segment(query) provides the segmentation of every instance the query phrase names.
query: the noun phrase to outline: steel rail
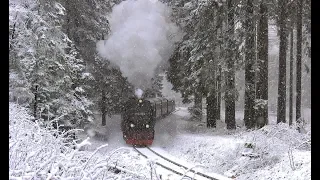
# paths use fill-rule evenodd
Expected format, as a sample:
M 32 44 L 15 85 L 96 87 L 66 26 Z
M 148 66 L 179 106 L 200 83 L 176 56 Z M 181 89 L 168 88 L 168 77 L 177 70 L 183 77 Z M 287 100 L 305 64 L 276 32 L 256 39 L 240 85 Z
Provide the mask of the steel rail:
M 179 175 L 187 177 L 192 179 L 196 179 L 194 178 L 193 178 L 187 175 L 184 175 L 184 174 L 174 170 L 174 169 L 168 167 L 164 165 L 157 162 L 155 162 L 156 164 L 166 169 Z M 134 149 L 141 155 L 147 159 L 149 157 L 147 156 L 140 151 L 135 147 L 133 146 Z
M 149 147 L 146 146 L 146 148 L 158 156 L 167 161 L 180 167 L 187 169 L 189 169 L 189 168 L 185 166 L 175 162 L 165 157 L 153 150 Z M 196 172 L 195 170 L 191 169 L 190 171 L 196 174 L 212 180 L 220 180 L 215 178 L 210 176 L 209 176 L 200 172 Z

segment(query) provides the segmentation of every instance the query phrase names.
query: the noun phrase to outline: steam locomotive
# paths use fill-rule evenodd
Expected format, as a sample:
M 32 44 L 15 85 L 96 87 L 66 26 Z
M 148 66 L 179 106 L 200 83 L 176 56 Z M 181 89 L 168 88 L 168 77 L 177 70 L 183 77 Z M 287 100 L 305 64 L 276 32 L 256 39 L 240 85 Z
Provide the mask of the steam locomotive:
M 121 129 L 123 133 L 123 138 L 127 144 L 143 146 L 152 144 L 154 139 L 154 132 L 155 132 L 154 128 L 157 120 L 159 120 L 163 118 L 171 113 L 175 110 L 175 101 L 171 99 L 161 98 L 142 98 L 132 97 L 124 103 L 121 115 Z

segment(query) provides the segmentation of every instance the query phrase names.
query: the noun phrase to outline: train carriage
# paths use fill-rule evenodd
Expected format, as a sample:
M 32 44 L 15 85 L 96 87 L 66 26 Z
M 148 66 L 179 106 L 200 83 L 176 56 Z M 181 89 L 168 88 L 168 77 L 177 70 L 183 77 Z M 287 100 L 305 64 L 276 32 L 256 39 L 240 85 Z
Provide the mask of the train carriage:
M 175 101 L 173 100 L 168 100 L 168 112 L 173 112 L 175 108 Z
M 160 119 L 162 115 L 162 109 L 161 111 L 162 105 L 162 104 L 161 100 L 156 98 L 153 98 L 149 100 L 152 101 L 154 104 L 154 118 L 156 119 Z
M 162 106 L 161 109 L 161 113 L 163 117 L 167 115 L 168 113 L 168 100 L 166 98 L 162 98 L 160 99 L 162 103 L 161 106 Z

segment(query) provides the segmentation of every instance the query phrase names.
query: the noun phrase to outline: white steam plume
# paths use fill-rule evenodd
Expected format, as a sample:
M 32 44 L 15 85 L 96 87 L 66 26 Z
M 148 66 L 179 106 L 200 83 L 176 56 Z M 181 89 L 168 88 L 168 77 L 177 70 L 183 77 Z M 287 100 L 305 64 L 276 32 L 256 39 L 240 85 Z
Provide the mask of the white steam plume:
M 173 50 L 173 44 L 181 37 L 177 26 L 169 20 L 170 10 L 166 5 L 156 0 L 128 0 L 122 2 L 114 7 L 109 19 L 111 33 L 107 40 L 97 42 L 97 49 L 100 55 L 115 64 L 119 66 L 123 74 L 128 78 L 129 82 L 136 86 L 138 88 L 146 88 L 151 86 L 150 81 L 158 64 L 162 61 L 167 61 Z
M 135 91 L 135 95 L 139 98 L 141 98 L 143 93 L 143 90 L 140 89 L 136 89 Z

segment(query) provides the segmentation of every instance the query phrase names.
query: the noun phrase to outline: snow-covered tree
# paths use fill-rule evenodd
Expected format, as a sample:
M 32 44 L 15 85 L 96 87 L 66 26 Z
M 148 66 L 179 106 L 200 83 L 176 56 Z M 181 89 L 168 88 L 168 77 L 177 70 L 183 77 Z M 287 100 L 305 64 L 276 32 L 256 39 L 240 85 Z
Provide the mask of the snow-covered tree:
M 228 29 L 227 36 L 230 37 L 227 42 L 228 50 L 227 48 L 226 55 L 226 61 L 227 67 L 226 78 L 225 82 L 226 82 L 225 103 L 225 121 L 227 125 L 227 129 L 234 129 L 236 128 L 235 119 L 235 103 L 236 99 L 235 94 L 236 94 L 235 79 L 235 58 L 234 52 L 236 52 L 236 48 L 234 42 L 232 41 L 235 41 L 233 37 L 235 36 L 234 29 L 235 24 L 234 15 L 234 8 L 236 5 L 234 1 L 232 0 L 228 0 L 227 3 L 227 7 L 228 14 L 227 12 L 228 21 L 227 25 Z
M 296 57 L 297 61 L 296 71 L 297 75 L 296 80 L 296 90 L 297 94 L 296 99 L 296 121 L 298 122 L 301 117 L 301 83 L 302 61 L 301 63 L 302 55 L 302 25 L 303 7 L 304 3 L 303 0 L 298 0 L 297 5 L 298 6 L 297 11 L 297 25 L 296 23 L 297 31 L 297 53 Z
M 168 79 L 174 86 L 174 90 L 182 92 L 183 102 L 189 102 L 192 98 L 194 101 L 194 108 L 197 116 L 201 115 L 202 103 L 202 97 L 208 93 L 208 87 L 204 86 L 207 82 L 207 76 L 212 76 L 204 72 L 206 71 L 203 67 L 207 65 L 207 62 L 215 55 L 214 47 L 217 43 L 212 40 L 216 38 L 216 30 L 215 23 L 216 19 L 215 15 L 218 4 L 212 1 L 203 1 L 199 3 L 192 1 L 187 2 L 185 1 L 175 1 L 174 6 L 174 17 L 178 18 L 177 22 L 185 32 L 183 39 L 178 45 L 174 53 L 170 59 L 170 67 L 168 73 Z
M 244 105 L 244 120 L 246 127 L 250 129 L 255 127 L 255 117 L 254 112 L 255 112 L 254 108 L 255 102 L 254 104 L 255 96 L 255 72 L 254 68 L 255 60 L 255 48 L 254 43 L 255 45 L 255 38 L 254 40 L 255 35 L 254 26 L 255 28 L 254 19 L 254 7 L 253 0 L 247 0 L 246 7 L 245 6 L 246 11 L 246 15 L 245 26 L 246 31 L 245 52 L 245 95 L 244 100 L 245 98 Z
M 93 77 L 90 82 L 90 86 L 88 90 L 91 94 L 90 97 L 93 101 L 95 105 L 95 108 L 99 110 L 102 114 L 101 124 L 106 126 L 106 116 L 120 112 L 123 103 L 127 98 L 133 94 L 133 90 L 132 86 L 128 83 L 127 79 L 122 76 L 120 69 L 113 66 L 107 61 L 104 60 L 100 57 L 97 54 L 95 60 L 92 65 L 88 67 L 88 71 L 92 74 Z
M 107 114 L 110 115 L 119 111 L 123 98 L 132 92 L 126 79 L 115 65 L 111 65 L 109 61 L 100 57 L 97 53 L 96 46 L 97 41 L 103 39 L 110 34 L 107 16 L 110 13 L 113 6 L 122 0 L 105 1 L 99 0 L 83 1 L 69 0 L 64 2 L 63 2 L 66 8 L 65 24 L 63 25 L 63 29 L 74 42 L 81 56 L 84 60 L 86 65 L 86 72 L 91 74 L 92 78 L 86 90 L 90 93 L 89 97 L 95 104 L 95 109 L 98 109 L 102 114 L 102 125 L 105 125 L 105 118 Z
M 257 127 L 261 127 L 268 124 L 268 13 L 268 9 L 267 5 L 266 0 L 262 0 L 259 5 L 259 18 L 258 29 L 257 46 L 258 50 L 257 67 L 256 88 L 255 111 L 255 118 L 256 123 L 255 123 Z M 256 105 L 260 104 L 263 106 L 258 106 Z
M 158 74 L 154 76 L 155 77 L 151 79 L 151 88 L 146 89 L 144 92 L 144 96 L 147 97 L 153 98 L 154 97 L 160 97 L 164 96 L 162 94 L 163 85 L 162 82 L 164 78 L 165 77 L 161 74 Z
M 287 10 L 287 0 L 281 0 L 280 2 L 279 0 L 280 15 L 279 19 L 280 35 L 279 56 L 279 72 L 278 91 L 278 96 L 277 117 L 277 122 L 286 122 L 286 59 L 287 39 Z
M 88 109 L 90 102 L 83 96 L 83 92 L 81 86 L 81 78 L 84 71 L 84 65 L 82 61 L 78 56 L 75 47 L 65 34 L 61 31 L 62 19 L 64 15 L 64 7 L 55 1 L 30 1 L 21 2 L 17 1 L 9 5 L 9 27 L 11 32 L 9 35 L 10 47 L 10 62 L 13 64 L 11 73 L 19 74 L 21 78 L 25 81 L 24 86 L 27 93 L 33 95 L 31 106 L 35 118 L 40 118 L 46 120 L 50 120 L 55 119 L 70 125 L 79 125 L 87 120 L 91 113 Z M 16 92 L 17 88 L 12 83 L 10 86 L 12 92 Z
M 173 85 L 173 90 L 181 92 L 183 98 L 183 102 L 189 102 L 194 99 L 195 105 L 194 109 L 201 109 L 202 103 L 202 96 L 207 97 L 207 108 L 208 116 L 207 122 L 212 122 L 214 125 L 214 119 L 220 119 L 218 107 L 220 103 L 219 93 L 223 90 L 228 100 L 234 104 L 237 99 L 237 91 L 234 84 L 230 86 L 230 76 L 225 76 L 228 80 L 226 85 L 221 84 L 222 74 L 227 75 L 231 75 L 242 66 L 241 53 L 242 49 L 243 30 L 241 30 L 241 21 L 243 18 L 243 13 L 241 10 L 241 2 L 235 2 L 231 9 L 227 7 L 227 3 L 218 1 L 201 1 L 197 3 L 194 1 L 188 1 L 176 0 L 169 3 L 173 8 L 173 16 L 184 31 L 184 35 L 183 39 L 177 46 L 173 54 L 169 60 L 170 66 L 167 73 L 168 79 Z M 235 108 L 228 108 L 228 119 L 230 119 L 229 115 L 231 115 Z M 233 17 L 233 21 L 228 20 L 228 15 Z M 229 64 L 227 59 L 233 60 Z M 228 98 L 232 93 L 232 99 Z

